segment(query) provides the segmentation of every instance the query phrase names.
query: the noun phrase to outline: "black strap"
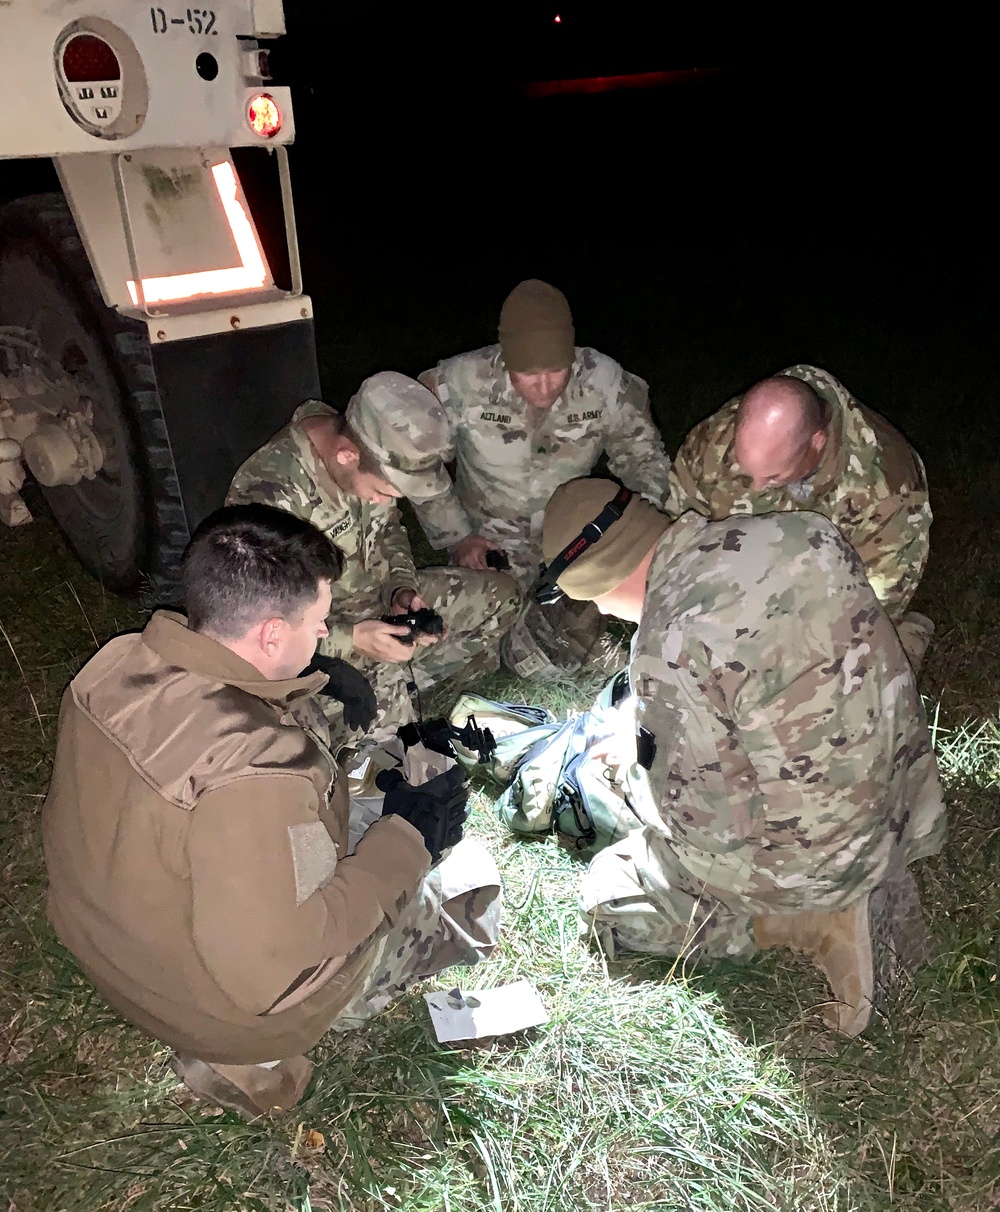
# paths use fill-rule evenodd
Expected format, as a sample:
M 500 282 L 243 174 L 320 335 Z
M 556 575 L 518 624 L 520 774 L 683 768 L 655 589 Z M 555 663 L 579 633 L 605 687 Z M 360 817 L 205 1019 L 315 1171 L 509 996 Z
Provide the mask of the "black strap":
M 654 734 L 644 727 L 640 726 L 637 730 L 637 763 L 648 771 L 652 769 L 656 753 L 656 739 Z
M 574 538 L 541 572 L 536 592 L 544 593 L 555 590 L 559 578 L 568 567 L 600 539 L 614 521 L 620 519 L 634 494 L 631 490 L 621 487 L 616 495 L 607 504 L 596 518 L 585 526 L 579 535 Z

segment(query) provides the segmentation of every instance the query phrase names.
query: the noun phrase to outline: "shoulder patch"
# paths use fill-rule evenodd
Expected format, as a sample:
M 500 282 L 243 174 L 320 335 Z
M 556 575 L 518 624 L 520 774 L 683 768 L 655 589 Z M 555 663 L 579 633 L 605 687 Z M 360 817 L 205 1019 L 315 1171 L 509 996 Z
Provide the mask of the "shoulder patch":
M 295 877 L 297 906 L 302 904 L 317 891 L 325 887 L 333 876 L 337 863 L 337 849 L 325 827 L 320 821 L 289 826 L 288 831 Z

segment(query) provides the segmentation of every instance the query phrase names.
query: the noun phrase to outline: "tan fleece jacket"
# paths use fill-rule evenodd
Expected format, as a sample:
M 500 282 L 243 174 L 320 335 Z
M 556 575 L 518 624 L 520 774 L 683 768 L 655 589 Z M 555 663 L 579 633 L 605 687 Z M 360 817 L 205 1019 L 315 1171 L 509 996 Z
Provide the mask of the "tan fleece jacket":
M 418 832 L 396 815 L 374 823 L 352 856 L 345 857 L 348 809 L 346 781 L 318 736 L 299 725 L 292 711 L 324 682 L 322 676 L 271 682 L 223 645 L 189 630 L 181 616 L 158 612 L 143 632 L 110 640 L 70 684 L 61 707 L 54 773 L 42 817 L 50 916 L 59 937 L 106 999 L 129 1020 L 180 1052 L 224 1063 L 253 1063 L 283 1058 L 312 1047 L 368 975 L 377 942 L 421 883 L 431 861 Z

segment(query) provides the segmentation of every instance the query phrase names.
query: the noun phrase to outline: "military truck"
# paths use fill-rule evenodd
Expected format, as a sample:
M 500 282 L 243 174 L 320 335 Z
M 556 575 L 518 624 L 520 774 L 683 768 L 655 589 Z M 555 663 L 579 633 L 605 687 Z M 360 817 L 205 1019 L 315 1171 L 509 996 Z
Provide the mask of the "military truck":
M 192 528 L 222 501 L 235 468 L 285 422 L 298 401 L 319 392 L 311 300 L 302 291 L 288 160 L 295 123 L 289 90 L 270 79 L 269 52 L 285 29 L 281 0 L 204 0 L 210 7 L 114 0 L 0 0 L 0 76 L 5 94 L 0 159 L 51 158 L 61 190 L 15 197 L 0 208 L 0 521 L 9 526 L 29 524 L 31 515 L 20 490 L 33 477 L 73 550 L 90 571 L 116 591 L 170 582 Z M 0 172 L 16 182 L 19 172 L 6 163 Z

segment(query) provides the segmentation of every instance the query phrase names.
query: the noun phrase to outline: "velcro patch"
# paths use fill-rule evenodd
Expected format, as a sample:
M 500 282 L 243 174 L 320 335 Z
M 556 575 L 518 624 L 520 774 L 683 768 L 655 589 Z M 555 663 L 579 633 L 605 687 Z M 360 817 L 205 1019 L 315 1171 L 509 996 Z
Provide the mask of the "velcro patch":
M 337 849 L 324 825 L 318 821 L 288 827 L 296 886 L 296 904 L 301 905 L 313 894 L 327 885 L 334 874 L 337 863 Z

